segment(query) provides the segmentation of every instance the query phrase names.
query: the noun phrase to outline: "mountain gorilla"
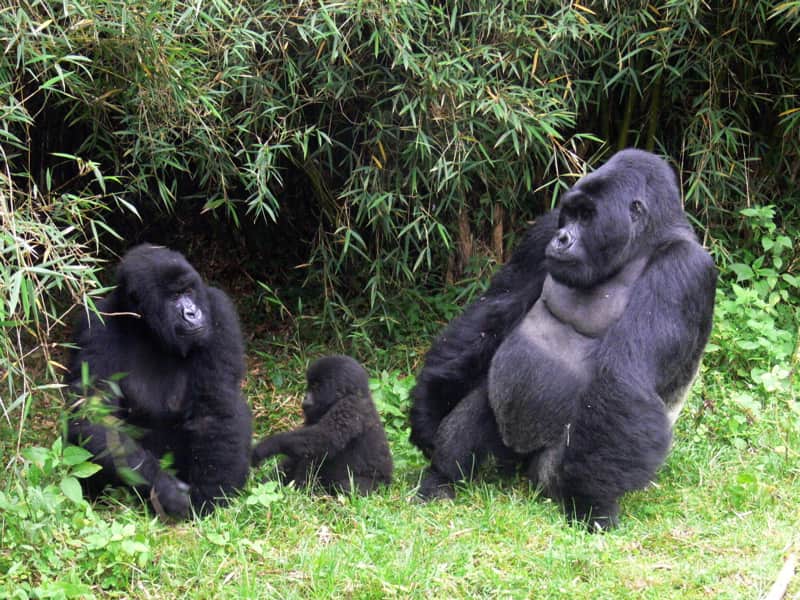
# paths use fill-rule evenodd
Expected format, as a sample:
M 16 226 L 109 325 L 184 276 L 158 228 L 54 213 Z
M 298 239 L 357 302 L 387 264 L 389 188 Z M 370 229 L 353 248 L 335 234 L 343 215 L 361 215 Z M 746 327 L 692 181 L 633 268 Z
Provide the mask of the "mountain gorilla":
M 347 356 L 328 356 L 315 361 L 307 370 L 307 392 L 302 404 L 305 420 L 304 425 L 297 430 L 275 434 L 259 443 L 253 450 L 253 465 L 256 466 L 268 457 L 280 454 L 288 455 L 278 467 L 284 482 L 294 482 L 300 486 L 315 482 L 328 492 L 351 491 L 351 483 L 357 492 L 363 494 L 371 492 L 379 485 L 391 483 L 393 463 L 384 429 L 370 394 L 367 373 L 358 362 Z
M 102 469 L 86 482 L 87 493 L 95 495 L 107 485 L 127 485 L 149 498 L 160 515 L 184 519 L 192 511 L 205 515 L 246 483 L 250 460 L 251 414 L 239 388 L 244 374 L 243 343 L 235 308 L 223 291 L 206 285 L 182 255 L 162 247 L 141 244 L 127 252 L 117 269 L 117 287 L 110 296 L 96 305 L 102 318 L 87 311 L 76 327 L 76 347 L 71 358 L 68 383 L 76 398 L 68 426 L 68 440 L 89 450 Z M 163 467 L 160 460 L 170 461 L 174 474 Z
M 452 482 L 469 475 L 488 453 L 495 456 L 500 467 L 520 466 L 546 495 L 562 503 L 568 516 L 600 530 L 616 525 L 619 498 L 628 491 L 646 486 L 667 455 L 672 427 L 697 370 L 711 327 L 717 271 L 708 253 L 700 246 L 682 209 L 680 192 L 674 175 L 666 162 L 648 152 L 628 150 L 617 153 L 601 168 L 583 178 L 562 197 L 560 207 L 537 220 L 509 261 L 494 277 L 487 292 L 450 323 L 429 350 L 412 396 L 411 439 L 432 460 L 418 492 L 424 498 L 453 496 Z

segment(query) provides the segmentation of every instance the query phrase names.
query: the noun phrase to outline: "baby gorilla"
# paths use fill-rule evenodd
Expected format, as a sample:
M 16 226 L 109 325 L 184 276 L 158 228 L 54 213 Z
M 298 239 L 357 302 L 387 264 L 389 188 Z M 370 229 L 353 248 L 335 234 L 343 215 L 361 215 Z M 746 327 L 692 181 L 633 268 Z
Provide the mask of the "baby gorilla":
M 254 448 L 252 462 L 255 467 L 269 457 L 283 453 L 288 457 L 278 466 L 284 483 L 294 482 L 300 486 L 316 482 L 329 493 L 344 491 L 357 491 L 361 494 L 369 493 L 379 485 L 391 483 L 393 464 L 385 432 L 369 391 L 367 373 L 358 362 L 347 356 L 329 356 L 317 360 L 309 368 L 307 374 L 307 392 L 302 404 L 305 420 L 304 425 L 297 430 L 276 434 L 263 440 Z

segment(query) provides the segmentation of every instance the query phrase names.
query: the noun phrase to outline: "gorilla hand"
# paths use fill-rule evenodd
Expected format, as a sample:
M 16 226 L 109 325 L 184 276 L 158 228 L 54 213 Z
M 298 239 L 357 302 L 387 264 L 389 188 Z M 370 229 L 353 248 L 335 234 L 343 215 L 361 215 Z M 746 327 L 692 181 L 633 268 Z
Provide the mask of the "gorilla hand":
M 252 466 L 258 466 L 265 460 L 275 455 L 287 453 L 284 443 L 287 437 L 285 431 L 269 437 L 257 444 L 253 450 L 251 462 Z
M 174 519 L 178 520 L 187 518 L 190 513 L 191 503 L 188 484 L 165 472 L 161 472 L 157 476 L 151 488 L 150 495 L 150 500 L 156 512 L 162 520 L 167 521 Z

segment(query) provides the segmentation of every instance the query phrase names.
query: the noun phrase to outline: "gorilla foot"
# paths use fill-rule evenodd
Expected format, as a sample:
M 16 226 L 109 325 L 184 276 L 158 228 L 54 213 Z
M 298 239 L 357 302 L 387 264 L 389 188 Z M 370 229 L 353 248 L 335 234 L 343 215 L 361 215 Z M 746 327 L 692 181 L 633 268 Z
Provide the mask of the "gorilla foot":
M 582 499 L 574 498 L 565 505 L 565 510 L 571 523 L 583 525 L 588 529 L 590 533 L 599 533 L 613 529 L 618 525 L 619 505 L 616 501 L 592 502 Z
M 417 495 L 421 500 L 426 501 L 441 499 L 454 499 L 455 495 L 454 482 L 433 469 L 428 469 L 425 474 L 418 490 Z
M 162 521 L 168 522 L 185 519 L 189 516 L 191 507 L 190 488 L 186 483 L 166 473 L 159 473 L 151 489 L 149 498 L 154 510 Z

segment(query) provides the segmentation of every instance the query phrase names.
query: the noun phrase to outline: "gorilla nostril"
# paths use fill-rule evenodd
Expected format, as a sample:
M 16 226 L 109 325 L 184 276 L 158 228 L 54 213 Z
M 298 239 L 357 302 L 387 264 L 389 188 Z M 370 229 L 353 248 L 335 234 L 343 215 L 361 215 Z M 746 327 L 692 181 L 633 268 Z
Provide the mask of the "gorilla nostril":
M 190 322 L 195 322 L 201 320 L 202 316 L 202 311 L 198 308 L 185 308 L 183 312 L 184 319 Z

